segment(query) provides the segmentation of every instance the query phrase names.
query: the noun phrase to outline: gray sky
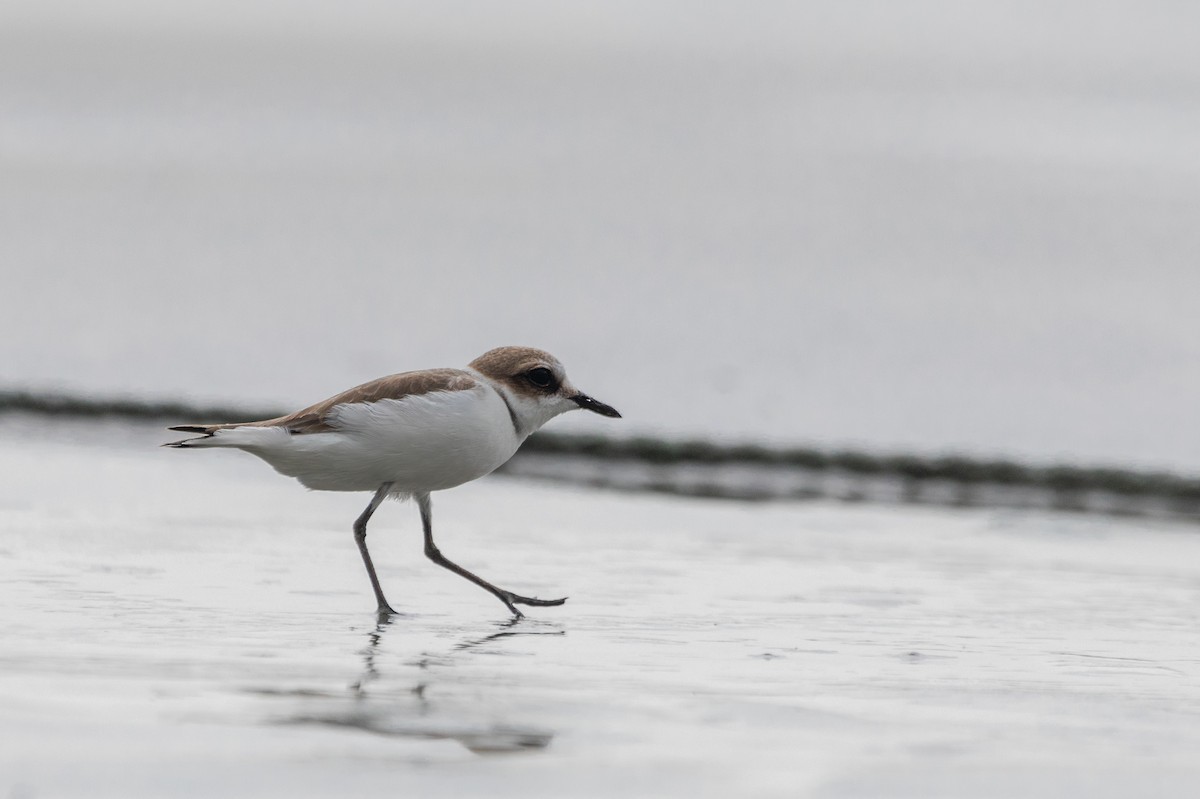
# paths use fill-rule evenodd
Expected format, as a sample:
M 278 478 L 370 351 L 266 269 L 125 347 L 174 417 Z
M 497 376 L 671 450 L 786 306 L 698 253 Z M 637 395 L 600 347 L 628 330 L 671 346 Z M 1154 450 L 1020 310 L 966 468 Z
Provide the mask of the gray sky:
M 535 344 L 559 354 L 580 386 L 621 408 L 629 431 L 1120 462 L 1200 470 L 1200 436 L 1191 420 L 1200 401 L 1200 269 L 1199 56 L 1194 45 L 1200 10 L 1176 3 L 762 3 L 426 4 L 183 3 L 0 4 L 0 301 L 0 383 L 162 397 L 217 398 L 300 406 L 382 373 L 465 362 L 498 343 Z

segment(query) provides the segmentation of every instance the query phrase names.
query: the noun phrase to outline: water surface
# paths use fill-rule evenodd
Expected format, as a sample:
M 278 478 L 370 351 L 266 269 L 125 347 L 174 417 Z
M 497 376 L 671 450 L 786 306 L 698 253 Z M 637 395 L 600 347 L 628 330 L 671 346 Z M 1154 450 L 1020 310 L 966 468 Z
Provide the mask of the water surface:
M 376 515 L 369 538 L 389 599 L 404 615 L 379 628 L 349 526 L 367 497 L 305 492 L 241 453 L 184 453 L 153 448 L 160 432 L 132 425 L 42 425 L 10 416 L 0 436 L 0 588 L 0 788 L 23 796 L 330 796 L 380 791 L 425 796 L 945 796 L 1190 794 L 1200 787 L 1200 645 L 1195 634 L 1200 590 L 1200 538 L 1190 526 L 1036 513 L 809 504 L 750 505 L 593 492 L 494 478 L 435 496 L 438 542 L 448 555 L 512 590 L 572 598 L 513 625 L 495 599 L 422 558 L 415 508 L 390 502 Z

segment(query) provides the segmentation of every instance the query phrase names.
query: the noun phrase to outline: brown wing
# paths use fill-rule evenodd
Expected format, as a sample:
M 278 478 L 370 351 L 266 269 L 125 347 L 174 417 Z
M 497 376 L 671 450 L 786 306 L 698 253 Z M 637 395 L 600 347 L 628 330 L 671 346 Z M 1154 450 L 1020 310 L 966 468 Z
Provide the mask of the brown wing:
M 276 426 L 283 427 L 295 434 L 321 433 L 334 429 L 328 423 L 330 410 L 339 405 L 349 403 L 371 403 L 386 399 L 394 399 L 443 391 L 467 390 L 477 384 L 476 378 L 464 370 L 444 368 L 401 373 L 381 378 L 350 389 L 321 402 L 282 417 L 254 422 L 212 425 L 193 425 L 174 427 L 168 429 L 212 435 L 217 430 L 238 427 L 254 426 L 259 427 Z

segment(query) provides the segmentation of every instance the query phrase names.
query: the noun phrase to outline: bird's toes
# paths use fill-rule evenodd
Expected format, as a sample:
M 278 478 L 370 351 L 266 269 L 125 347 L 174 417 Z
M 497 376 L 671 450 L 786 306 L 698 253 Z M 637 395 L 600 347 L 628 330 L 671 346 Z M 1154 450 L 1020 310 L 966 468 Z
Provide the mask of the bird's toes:
M 564 604 L 568 598 L 566 597 L 554 599 L 543 599 L 518 596 L 512 596 L 512 602 L 533 606 L 556 606 Z

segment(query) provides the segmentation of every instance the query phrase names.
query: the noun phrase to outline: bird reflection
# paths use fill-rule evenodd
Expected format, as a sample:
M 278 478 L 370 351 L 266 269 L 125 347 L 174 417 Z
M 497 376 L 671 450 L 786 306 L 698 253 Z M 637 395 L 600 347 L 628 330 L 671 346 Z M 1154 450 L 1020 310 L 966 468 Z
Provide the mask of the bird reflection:
M 549 635 L 565 636 L 565 630 L 561 629 L 545 630 L 526 629 L 522 630 L 510 629 L 520 625 L 527 627 L 535 624 L 558 627 L 549 623 L 541 622 L 532 622 L 526 618 L 514 618 L 497 624 L 497 626 L 505 629 L 482 637 L 467 639 L 460 642 L 452 647 L 452 651 L 465 651 L 477 648 L 494 641 L 509 637 L 520 636 Z
M 530 620 L 526 618 L 512 618 L 495 624 L 499 631 L 481 636 L 472 636 L 452 645 L 448 652 L 465 652 L 482 647 L 492 642 L 511 637 L 551 635 L 564 636 L 567 632 L 555 623 Z M 349 688 L 357 694 L 363 694 L 367 685 L 379 679 L 380 675 L 376 662 L 384 636 L 396 621 L 396 617 L 379 618 L 375 626 L 367 635 L 367 646 L 360 651 L 363 661 L 363 670 L 360 676 Z M 426 652 L 408 664 L 425 671 L 435 664 L 446 664 L 450 662 L 446 655 Z
M 378 679 L 379 673 L 375 663 L 380 644 L 387 629 L 395 621 L 393 616 L 380 616 L 373 630 L 368 635 L 368 645 L 359 653 L 363 656 L 364 669 L 359 679 L 350 686 L 351 691 L 360 696 L 365 695 L 365 689 L 366 685 Z
M 366 635 L 366 646 L 359 650 L 362 666 L 358 677 L 349 687 L 351 703 L 331 707 L 328 700 L 318 703 L 306 702 L 313 711 L 292 716 L 286 722 L 353 728 L 379 735 L 390 736 L 455 740 L 473 752 L 481 754 L 544 749 L 555 735 L 545 729 L 523 724 L 477 722 L 476 704 L 459 702 L 461 683 L 451 679 L 441 679 L 462 655 L 502 640 L 527 635 L 565 635 L 565 630 L 554 624 L 514 618 L 497 624 L 496 632 L 464 638 L 441 653 L 427 651 L 405 665 L 417 668 L 421 678 L 407 690 L 371 691 L 385 679 L 380 667 L 385 661 L 380 652 L 386 636 L 397 635 L 397 618 L 381 618 Z M 439 682 L 443 684 L 439 703 L 429 697 Z

